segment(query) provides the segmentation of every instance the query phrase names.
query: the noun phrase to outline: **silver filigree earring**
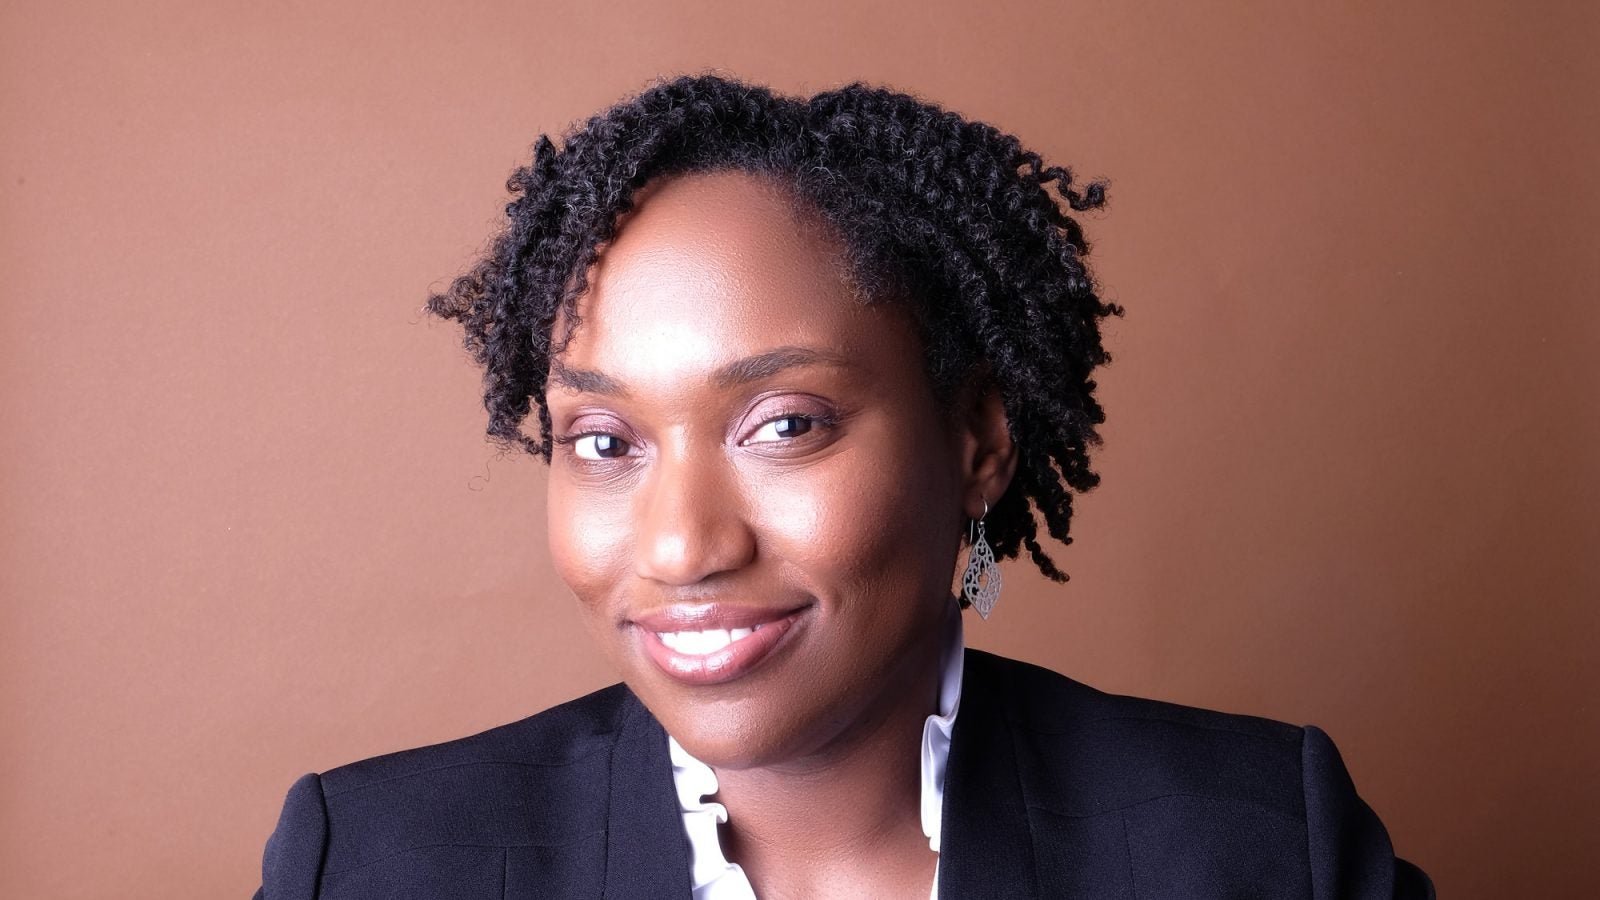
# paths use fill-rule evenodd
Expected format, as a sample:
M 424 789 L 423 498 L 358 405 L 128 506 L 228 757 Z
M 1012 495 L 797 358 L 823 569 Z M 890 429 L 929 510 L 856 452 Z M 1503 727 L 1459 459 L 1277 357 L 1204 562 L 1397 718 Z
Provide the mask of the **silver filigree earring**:
M 969 556 L 962 580 L 963 596 L 977 611 L 982 618 L 986 620 L 994 608 L 1002 587 L 1002 578 L 992 549 L 986 540 L 984 522 L 989 508 L 985 500 L 983 516 L 969 527 Z

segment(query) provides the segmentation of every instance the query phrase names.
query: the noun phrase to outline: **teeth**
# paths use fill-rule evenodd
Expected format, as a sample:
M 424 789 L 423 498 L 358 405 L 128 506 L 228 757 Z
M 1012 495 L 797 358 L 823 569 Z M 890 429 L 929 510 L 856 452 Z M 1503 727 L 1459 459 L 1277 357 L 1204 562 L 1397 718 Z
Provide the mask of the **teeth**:
M 758 625 L 750 628 L 718 629 L 699 631 L 666 632 L 658 633 L 660 639 L 670 650 L 687 655 L 706 655 L 723 649 L 731 643 L 748 637 L 762 626 Z

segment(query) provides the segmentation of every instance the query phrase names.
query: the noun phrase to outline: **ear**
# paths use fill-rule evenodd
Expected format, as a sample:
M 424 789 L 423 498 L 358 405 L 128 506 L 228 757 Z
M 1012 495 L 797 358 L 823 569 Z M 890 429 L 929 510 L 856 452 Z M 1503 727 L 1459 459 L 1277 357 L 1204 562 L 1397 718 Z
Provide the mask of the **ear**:
M 1008 419 L 999 391 L 989 379 L 979 378 L 962 390 L 957 406 L 958 444 L 960 448 L 962 501 L 965 514 L 971 520 L 981 519 L 986 508 L 993 509 L 1012 481 L 1017 467 L 1017 451 L 1009 431 Z

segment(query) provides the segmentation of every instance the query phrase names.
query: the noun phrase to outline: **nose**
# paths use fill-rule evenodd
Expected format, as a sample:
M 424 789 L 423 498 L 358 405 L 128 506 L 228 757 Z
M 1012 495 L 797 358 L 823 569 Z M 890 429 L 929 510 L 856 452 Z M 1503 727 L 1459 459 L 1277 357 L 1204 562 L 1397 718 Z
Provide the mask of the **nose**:
M 744 512 L 744 501 L 727 469 L 727 460 L 714 458 L 691 459 L 686 456 L 673 459 L 659 458 L 635 495 L 636 573 L 643 578 L 674 586 L 694 585 L 716 574 L 737 570 L 751 563 L 755 557 L 757 541 Z

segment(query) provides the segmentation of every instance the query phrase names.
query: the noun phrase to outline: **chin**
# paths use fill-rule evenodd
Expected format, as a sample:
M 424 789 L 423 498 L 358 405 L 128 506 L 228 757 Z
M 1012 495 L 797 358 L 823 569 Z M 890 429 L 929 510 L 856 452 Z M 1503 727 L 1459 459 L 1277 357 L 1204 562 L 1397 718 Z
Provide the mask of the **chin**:
M 817 742 L 821 725 L 803 710 L 791 709 L 766 692 L 748 690 L 755 685 L 743 684 L 737 694 L 725 687 L 694 688 L 629 681 L 629 686 L 667 731 L 691 755 L 714 768 L 747 769 L 778 764 L 807 754 Z

